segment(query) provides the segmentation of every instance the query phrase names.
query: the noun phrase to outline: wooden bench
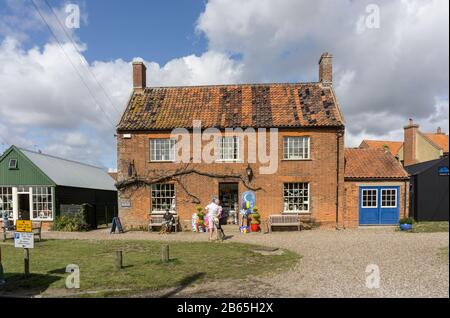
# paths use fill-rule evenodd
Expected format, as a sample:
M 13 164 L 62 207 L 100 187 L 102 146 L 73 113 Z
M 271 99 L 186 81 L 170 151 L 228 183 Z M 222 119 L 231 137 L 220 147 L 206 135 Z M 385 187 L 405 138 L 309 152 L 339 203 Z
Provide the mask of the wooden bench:
M 11 222 L 11 219 L 5 227 L 2 223 L 3 233 L 3 241 L 6 241 L 8 233 L 12 235 L 10 236 L 14 239 L 15 226 L 12 220 Z M 32 222 L 32 231 L 34 234 L 34 236 L 37 236 L 39 241 L 41 241 L 42 223 L 43 222 Z
M 152 231 L 152 228 L 156 226 L 162 226 L 164 219 L 163 215 L 151 215 L 150 220 L 150 222 L 148 228 L 149 231 Z M 179 217 L 176 215 L 174 215 L 174 222 L 173 226 L 175 230 L 175 232 L 178 232 L 179 226 Z
M 292 214 L 294 215 L 270 215 L 269 218 L 269 229 L 271 233 L 274 226 L 296 226 L 300 232 L 301 228 L 300 216 L 296 214 Z

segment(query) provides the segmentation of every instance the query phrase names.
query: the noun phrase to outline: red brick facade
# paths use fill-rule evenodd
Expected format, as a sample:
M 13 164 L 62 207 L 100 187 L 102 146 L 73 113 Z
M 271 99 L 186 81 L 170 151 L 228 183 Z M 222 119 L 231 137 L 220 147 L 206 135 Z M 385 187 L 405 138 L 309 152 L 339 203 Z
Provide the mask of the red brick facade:
M 264 175 L 259 173 L 259 163 L 249 164 L 254 174 L 250 185 L 255 188 L 262 188 L 256 193 L 256 204 L 259 208 L 262 219 L 266 219 L 271 214 L 279 214 L 283 212 L 283 184 L 293 182 L 304 182 L 309 183 L 310 199 L 309 197 L 310 210 L 304 215 L 311 215 L 320 226 L 330 227 L 336 225 L 336 193 L 339 188 L 339 226 L 342 225 L 343 188 L 344 180 L 344 150 L 343 137 L 337 138 L 338 129 L 326 128 L 308 129 L 284 129 L 279 131 L 278 140 L 278 169 L 276 173 Z M 131 138 L 123 138 L 123 134 L 118 134 L 118 175 L 119 181 L 126 179 L 129 163 L 134 162 L 135 169 L 137 176 L 147 176 L 155 170 L 168 173 L 186 164 L 150 162 L 150 138 L 168 138 L 171 133 L 155 133 L 132 133 Z M 144 228 L 148 226 L 151 210 L 151 194 L 149 186 L 137 188 L 130 188 L 119 192 L 119 215 L 125 228 Z M 239 182 L 239 196 L 247 189 L 242 181 L 234 179 L 219 179 L 196 175 L 186 175 L 181 178 L 182 183 L 187 190 L 201 200 L 200 206 L 204 207 L 208 204 L 213 196 L 218 196 L 219 182 Z M 283 160 L 283 136 L 310 136 L 310 160 Z M 190 167 L 203 172 L 238 174 L 245 176 L 245 171 L 248 166 L 247 162 L 234 163 L 190 164 Z M 182 185 L 175 182 L 176 198 L 176 211 L 181 220 L 190 220 L 192 215 L 199 204 L 192 203 L 192 199 L 183 189 Z M 130 200 L 131 207 L 121 207 L 121 200 Z M 248 158 L 248 150 L 245 142 L 245 158 Z M 339 184 L 337 184 L 337 170 L 339 173 Z M 340 167 L 337 169 L 338 153 Z

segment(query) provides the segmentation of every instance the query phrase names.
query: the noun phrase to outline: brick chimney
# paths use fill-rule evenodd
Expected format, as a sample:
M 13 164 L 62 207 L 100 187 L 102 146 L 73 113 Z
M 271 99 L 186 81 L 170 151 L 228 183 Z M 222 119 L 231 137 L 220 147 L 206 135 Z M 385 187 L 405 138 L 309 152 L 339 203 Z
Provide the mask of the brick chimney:
M 436 133 L 437 134 L 444 134 L 442 131 L 441 127 L 438 127 Z
M 135 92 L 142 92 L 146 87 L 146 67 L 144 63 L 139 61 L 137 61 L 132 63 L 133 67 L 133 88 Z
M 321 55 L 319 62 L 319 80 L 323 85 L 330 86 L 332 85 L 332 71 L 333 73 L 332 66 L 332 56 L 330 53 L 326 52 Z
M 416 154 L 417 148 L 416 144 L 417 140 L 417 133 L 420 125 L 414 123 L 412 119 L 409 119 L 409 124 L 404 127 L 404 139 L 403 150 L 404 166 L 411 165 L 417 163 Z

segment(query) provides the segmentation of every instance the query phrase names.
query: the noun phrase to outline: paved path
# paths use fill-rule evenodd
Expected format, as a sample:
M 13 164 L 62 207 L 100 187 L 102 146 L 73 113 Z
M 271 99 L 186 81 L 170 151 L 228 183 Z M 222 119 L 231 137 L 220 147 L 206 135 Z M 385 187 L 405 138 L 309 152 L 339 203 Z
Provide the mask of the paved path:
M 243 242 L 284 248 L 297 252 L 303 256 L 297 265 L 284 273 L 265 277 L 259 281 L 251 281 L 248 286 L 227 282 L 208 285 L 209 296 L 290 297 L 449 297 L 449 278 L 448 255 L 449 233 L 405 233 L 396 231 L 392 228 L 363 229 L 355 230 L 319 230 L 296 232 L 282 232 L 267 234 L 241 234 L 229 226 L 225 230 L 226 235 L 233 236 L 225 242 Z M 135 232 L 111 235 L 106 230 L 98 230 L 85 233 L 72 233 L 44 232 L 43 238 L 138 240 L 193 241 L 207 241 L 207 234 L 185 233 L 187 232 L 161 236 L 157 233 Z M 366 278 L 369 274 L 364 271 L 369 264 L 377 265 L 380 272 L 380 287 L 372 289 L 366 288 Z M 203 296 L 204 286 L 194 286 L 179 292 L 177 296 Z M 442 253 L 446 247 L 447 257 Z

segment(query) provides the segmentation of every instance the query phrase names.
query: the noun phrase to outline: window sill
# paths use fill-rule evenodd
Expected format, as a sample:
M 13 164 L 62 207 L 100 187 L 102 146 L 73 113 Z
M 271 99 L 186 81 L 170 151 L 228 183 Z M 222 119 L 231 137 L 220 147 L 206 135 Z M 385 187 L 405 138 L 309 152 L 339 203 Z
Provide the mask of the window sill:
M 147 162 L 149 163 L 175 163 L 175 160 L 151 160 L 149 161 Z
M 244 161 L 239 159 L 231 159 L 229 160 L 225 159 L 221 159 L 219 160 L 215 160 L 214 163 L 244 163 Z
M 148 214 L 153 215 L 164 215 L 165 213 L 165 211 L 152 211 Z M 175 215 L 177 214 L 176 211 L 169 211 L 170 213 Z
M 307 159 L 289 159 L 283 158 L 282 161 L 313 161 L 311 158 Z
M 284 211 L 281 213 L 286 214 L 311 214 L 311 212 L 309 211 Z

